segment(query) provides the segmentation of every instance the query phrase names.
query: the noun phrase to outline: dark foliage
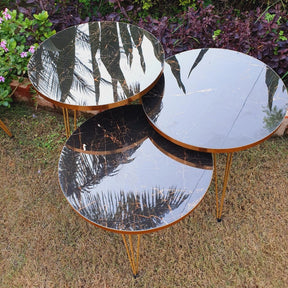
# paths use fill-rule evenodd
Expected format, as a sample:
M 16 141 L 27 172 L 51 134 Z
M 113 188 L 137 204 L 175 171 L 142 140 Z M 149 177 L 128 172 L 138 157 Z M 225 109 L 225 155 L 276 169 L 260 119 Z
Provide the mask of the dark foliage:
M 263 7 L 263 2 L 261 2 L 261 8 L 259 7 L 250 11 L 241 11 L 232 7 L 220 10 L 212 5 L 205 6 L 203 1 L 198 1 L 196 9 L 191 8 L 172 17 L 163 16 L 157 19 L 150 16 L 142 18 L 137 17 L 140 8 L 128 4 L 123 0 L 112 0 L 106 1 L 106 6 L 110 9 L 104 9 L 99 6 L 99 1 L 90 1 L 95 8 L 93 15 L 83 15 L 83 4 L 76 0 L 68 1 L 61 1 L 47 0 L 25 0 L 27 1 L 16 0 L 15 5 L 19 11 L 32 18 L 32 14 L 45 10 L 48 11 L 55 30 L 59 31 L 72 25 L 78 24 L 89 21 L 99 21 L 103 20 L 126 21 L 137 25 L 149 31 L 157 37 L 163 45 L 167 56 L 190 49 L 208 47 L 215 47 L 231 49 L 246 53 L 259 59 L 274 69 L 280 76 L 284 76 L 288 69 L 288 16 L 284 6 L 280 3 L 271 7 L 266 11 Z M 274 17 L 267 19 L 267 12 Z M 287 85 L 288 80 L 288 76 L 284 79 Z
M 257 58 L 270 66 L 283 76 L 288 71 L 288 39 L 288 21 L 287 12 L 283 11 L 279 5 L 269 10 L 270 15 L 275 15 L 273 19 L 268 21 L 263 13 L 259 8 L 251 11 L 237 14 L 231 9 L 219 16 L 212 5 L 195 10 L 191 9 L 182 15 L 178 15 L 179 22 L 170 23 L 168 18 L 164 17 L 158 20 L 150 18 L 140 20 L 138 25 L 153 33 L 162 43 L 168 56 L 185 50 L 206 47 L 214 47 L 231 49 L 246 53 Z
M 276 3 L 277 0 L 272 1 L 262 0 L 218 0 L 216 1 L 212 1 L 213 5 L 220 11 L 226 10 L 227 8 L 232 7 L 235 9 L 241 10 L 242 11 L 246 11 L 253 10 L 259 7 L 260 8 L 264 10 L 267 6 L 268 5 L 272 4 L 272 5 Z M 278 2 L 282 1 L 283 3 L 286 2 L 287 4 L 287 0 L 279 0 Z

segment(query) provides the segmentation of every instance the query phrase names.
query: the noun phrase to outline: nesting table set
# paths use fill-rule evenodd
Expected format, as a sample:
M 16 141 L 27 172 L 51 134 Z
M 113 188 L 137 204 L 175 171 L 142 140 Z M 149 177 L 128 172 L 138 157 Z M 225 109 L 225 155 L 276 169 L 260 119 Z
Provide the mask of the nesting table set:
M 64 195 L 74 210 L 87 221 L 100 228 L 122 234 L 134 277 L 138 274 L 140 235 L 166 228 L 184 218 L 198 206 L 209 187 L 214 173 L 215 183 L 217 220 L 220 221 L 233 153 L 253 146 L 271 136 L 278 128 L 286 114 L 288 99 L 287 90 L 279 76 L 268 66 L 256 59 L 241 53 L 225 49 L 196 49 L 180 53 L 166 59 L 160 42 L 150 33 L 134 25 L 115 22 L 92 22 L 71 27 L 56 34 L 42 43 L 31 58 L 28 67 L 30 81 L 40 95 L 63 109 L 63 115 L 68 139 L 61 152 L 59 163 L 59 182 Z M 220 203 L 218 199 L 217 153 L 227 153 L 227 160 Z M 80 127 L 76 127 L 76 110 L 85 111 L 97 110 L 101 112 L 87 120 Z M 74 132 L 70 136 L 69 110 L 74 111 Z M 136 248 L 134 242 L 133 235 L 137 237 Z

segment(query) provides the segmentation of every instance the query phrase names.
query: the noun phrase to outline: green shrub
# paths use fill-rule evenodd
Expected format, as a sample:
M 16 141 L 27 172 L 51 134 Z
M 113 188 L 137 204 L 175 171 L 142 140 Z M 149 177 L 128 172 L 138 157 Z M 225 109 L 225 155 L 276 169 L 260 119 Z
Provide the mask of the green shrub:
M 41 13 L 33 15 L 33 19 L 32 20 L 25 18 L 23 14 L 19 13 L 15 10 L 11 11 L 6 8 L 5 10 L 0 12 L 0 31 L 1 29 L 0 40 L 0 106 L 4 106 L 9 107 L 12 100 L 11 95 L 12 89 L 10 88 L 10 84 L 13 79 L 20 78 L 27 76 L 27 65 L 30 57 L 41 42 L 53 35 L 56 31 L 51 31 L 51 25 L 52 25 L 48 19 L 48 14 L 45 10 Z
M 98 15 L 96 14 L 99 13 L 103 15 L 105 15 L 113 12 L 113 6 L 112 4 L 108 2 L 106 3 L 101 0 L 78 0 L 79 4 L 79 12 L 82 18 L 91 17 L 94 15 Z

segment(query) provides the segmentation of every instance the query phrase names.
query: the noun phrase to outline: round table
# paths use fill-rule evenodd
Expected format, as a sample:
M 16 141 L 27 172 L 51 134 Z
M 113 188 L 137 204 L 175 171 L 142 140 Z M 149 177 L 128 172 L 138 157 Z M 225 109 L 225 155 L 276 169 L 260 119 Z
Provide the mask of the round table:
M 63 113 L 67 136 L 70 134 L 70 124 L 68 127 L 68 109 L 85 111 L 102 110 L 126 104 L 138 99 L 155 85 L 163 71 L 164 51 L 160 42 L 150 33 L 136 26 L 124 22 L 91 22 L 70 27 L 55 34 L 40 45 L 30 59 L 28 66 L 28 76 L 36 91 L 47 100 L 63 108 Z
M 193 211 L 202 200 L 210 184 L 213 173 L 213 163 L 211 154 L 183 148 L 169 141 L 155 132 L 149 124 L 144 113 L 141 105 L 129 105 L 107 110 L 96 115 L 83 124 L 70 136 L 62 150 L 59 162 L 59 180 L 61 188 L 68 202 L 77 213 L 87 221 L 103 229 L 122 234 L 134 276 L 138 274 L 138 266 L 140 235 L 163 229 L 179 221 Z M 132 234 L 137 234 L 138 239 L 137 244 L 136 261 L 134 257 L 132 241 Z M 125 234 L 129 237 L 130 249 L 128 246 Z
M 281 78 L 269 67 L 262 62 L 248 55 L 231 50 L 213 48 L 209 49 L 198 49 L 182 52 L 166 59 L 164 73 L 156 86 L 142 97 L 142 104 L 152 126 L 163 136 L 176 144 L 186 148 L 213 153 L 216 177 L 216 192 L 217 218 L 220 222 L 227 181 L 232 161 L 232 153 L 248 148 L 260 143 L 271 136 L 280 125 L 286 114 L 288 99 L 287 90 Z M 218 203 L 216 157 L 216 153 L 227 153 L 227 158 L 221 202 L 219 210 Z

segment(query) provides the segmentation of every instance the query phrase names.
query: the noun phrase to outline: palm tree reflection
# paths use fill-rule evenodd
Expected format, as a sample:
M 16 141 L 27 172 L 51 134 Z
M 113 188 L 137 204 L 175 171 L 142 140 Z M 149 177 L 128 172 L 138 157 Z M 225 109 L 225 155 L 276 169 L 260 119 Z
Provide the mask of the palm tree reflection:
M 166 61 L 166 63 L 170 66 L 172 74 L 173 74 L 178 84 L 179 88 L 183 90 L 184 94 L 186 94 L 186 90 L 185 86 L 182 81 L 181 76 L 181 72 L 180 68 L 181 68 L 177 59 L 176 56 L 170 56 Z
M 82 125 L 71 135 L 62 151 L 62 159 L 66 160 L 61 162 L 61 169 L 66 174 L 65 178 L 70 179 L 65 185 L 65 190 L 68 197 L 74 193 L 80 198 L 80 192 L 87 192 L 96 185 L 100 183 L 103 178 L 112 176 L 118 173 L 117 169 L 119 165 L 124 165 L 133 161 L 132 156 L 142 143 L 148 136 L 150 128 L 140 105 L 134 105 L 121 108 L 110 109 L 94 116 Z
M 181 68 L 177 59 L 177 55 L 175 56 L 176 55 L 169 57 L 166 61 L 167 64 L 169 64 L 171 71 L 175 78 L 177 82 L 179 87 L 183 92 L 185 94 L 186 94 L 186 90 L 185 86 L 182 81 L 181 76 Z M 204 48 L 200 50 L 198 55 L 191 68 L 187 76 L 187 80 L 189 78 L 192 72 L 198 65 L 202 60 L 204 56 L 208 51 L 210 49 L 206 48 Z
M 132 149 L 119 153 L 96 155 L 73 152 L 65 146 L 62 152 L 62 157 L 63 161 L 60 162 L 61 171 L 65 174 L 63 179 L 65 184 L 65 193 L 66 197 L 75 197 L 75 199 L 81 199 L 81 194 L 86 192 L 90 193 L 96 185 L 100 183 L 105 177 L 112 177 L 119 172 L 118 167 L 129 163 L 133 160 L 132 155 L 140 146 L 138 145 Z
M 100 71 L 98 63 L 96 60 L 96 54 L 99 48 L 99 41 L 96 40 L 100 38 L 100 32 L 99 27 L 98 25 L 94 25 L 91 23 L 89 23 L 89 34 L 92 39 L 95 39 L 95 41 L 91 41 L 87 40 L 86 42 L 90 42 L 91 52 L 91 58 L 92 70 L 89 72 L 91 73 L 94 80 L 95 101 L 95 102 L 97 106 L 99 102 L 100 92 L 100 83 L 101 77 L 99 80 Z
M 276 91 L 278 87 L 279 79 L 279 77 L 271 68 L 267 67 L 266 66 L 265 82 L 267 86 L 268 90 L 268 106 L 270 110 L 272 109 L 273 101 L 274 96 Z
M 131 37 L 133 40 L 134 44 L 135 44 L 138 51 L 140 57 L 140 61 L 143 72 L 145 73 L 146 69 L 146 66 L 143 54 L 142 43 L 143 42 L 144 30 L 140 30 L 138 29 L 134 26 L 132 26 L 131 29 Z M 130 42 L 129 40 L 128 44 Z M 149 35 L 151 34 L 146 34 Z M 124 45 L 125 47 L 125 44 Z
M 266 129 L 270 132 L 272 132 L 279 126 L 283 119 L 286 113 L 286 110 L 282 108 L 278 109 L 276 105 L 273 106 L 273 100 L 278 89 L 279 83 L 280 82 L 281 83 L 279 76 L 269 67 L 267 66 L 266 68 L 265 81 L 268 91 L 268 101 L 267 106 L 263 111 L 268 116 L 263 117 L 263 121 Z M 283 88 L 283 93 L 286 88 L 284 84 L 282 82 Z
M 133 88 L 128 86 L 121 68 L 120 65 L 120 47 L 119 38 L 121 39 L 118 34 L 117 27 L 117 23 L 103 23 L 101 26 L 101 34 L 106 36 L 101 38 L 100 43 L 100 57 L 112 79 L 111 82 L 113 90 L 113 94 L 114 102 L 116 102 L 124 99 L 125 95 L 129 95 L 133 94 Z M 118 87 L 118 81 L 122 88 L 123 91 L 119 96 Z M 131 44 L 131 37 L 127 34 L 122 35 L 130 37 L 130 46 Z M 124 39 L 123 46 L 127 43 L 127 39 Z M 130 93 L 130 89 L 132 90 Z
M 102 190 L 100 185 L 104 178 L 111 178 L 119 173 L 120 166 L 127 165 L 135 159 L 131 156 L 140 147 L 138 146 L 133 149 L 124 152 L 107 155 L 95 155 L 73 152 L 65 147 L 62 152 L 62 162 L 60 162 L 60 168 L 64 175 L 60 179 L 61 185 L 66 197 L 75 209 L 82 215 L 91 221 L 103 226 L 115 229 L 127 230 L 137 230 L 153 228 L 165 223 L 165 215 L 170 212 L 175 210 L 190 196 L 191 192 L 184 189 L 180 189 L 176 187 L 151 187 L 150 191 L 142 190 L 139 186 L 139 191 L 135 190 L 124 190 L 131 186 L 128 182 L 126 188 L 119 184 L 118 191 L 113 181 L 107 188 L 107 190 Z M 127 181 L 133 181 L 133 179 L 127 179 Z
M 164 52 L 158 40 L 149 33 L 135 26 L 127 24 L 114 22 L 92 22 L 71 27 L 58 33 L 47 40 L 39 47 L 31 58 L 29 64 L 29 77 L 32 83 L 41 94 L 61 102 L 78 105 L 89 105 L 88 100 L 95 105 L 100 105 L 106 102 L 117 102 L 128 98 L 139 93 L 141 89 L 141 80 L 146 77 L 156 77 L 149 82 L 153 82 L 158 76 L 151 76 L 146 73 L 146 61 L 149 61 L 149 66 L 157 65 L 160 74 L 163 62 Z M 144 54 L 145 49 L 150 45 L 153 47 L 154 55 L 148 53 Z M 126 62 L 124 61 L 123 54 L 125 54 Z
M 150 119 L 155 123 L 163 107 L 162 99 L 164 94 L 165 82 L 165 78 L 163 73 L 160 78 L 154 87 L 148 92 L 144 95 L 143 95 L 141 100 L 145 107 L 145 111 Z
M 165 80 L 165 76 L 163 74 L 156 85 L 147 93 L 142 97 L 142 101 L 144 104 L 146 112 L 151 120 L 155 123 L 162 109 L 162 100 L 164 93 Z M 167 63 L 170 67 L 172 74 L 176 80 L 179 88 L 186 94 L 186 88 L 180 76 L 184 74 L 181 70 L 181 67 L 177 58 L 177 54 L 166 59 L 165 63 Z M 204 48 L 199 51 L 199 53 L 191 67 L 191 68 L 187 76 L 187 80 L 192 72 L 202 60 L 205 54 L 207 53 L 208 49 Z
M 151 191 L 144 191 L 138 194 L 134 192 L 125 193 L 120 191 L 116 196 L 113 192 L 102 191 L 96 194 L 87 195 L 89 205 L 80 207 L 79 210 L 83 216 L 100 225 L 106 227 L 113 227 L 113 229 L 122 230 L 147 230 L 159 226 L 165 222 L 165 215 L 171 211 L 176 210 L 189 196 L 186 192 L 173 187 L 168 190 L 166 190 L 156 187 L 151 189 Z
M 202 48 L 204 49 L 201 49 L 198 55 L 191 68 L 189 72 L 188 77 L 189 78 L 192 72 L 198 65 L 202 60 L 204 56 L 208 51 L 210 49 L 206 48 Z
M 203 169 L 196 180 L 190 179 L 196 190 L 201 188 L 199 182 L 207 170 L 212 170 L 212 159 L 210 154 L 202 153 L 188 150 L 171 143 L 156 133 L 147 122 L 141 105 L 130 105 L 119 108 L 107 110 L 90 119 L 77 129 L 70 138 L 62 151 L 59 163 L 59 179 L 61 187 L 66 197 L 74 208 L 86 218 L 99 225 L 115 229 L 128 230 L 136 230 L 147 229 L 167 224 L 172 218 L 187 213 L 187 206 L 185 201 L 192 197 L 193 192 L 186 188 L 181 188 L 160 182 L 162 184 L 143 187 L 138 187 L 137 180 L 142 177 L 147 177 L 145 167 L 148 160 L 151 169 L 153 165 L 148 159 L 158 159 L 156 155 L 161 154 L 160 150 L 170 157 L 182 163 Z M 147 141 L 151 141 L 161 150 L 153 149 L 145 144 L 145 149 L 137 152 Z M 133 165 L 136 160 L 142 164 Z M 194 207 L 193 200 L 188 206 Z M 133 167 L 125 170 L 126 165 Z M 130 171 L 127 175 L 121 171 Z M 157 182 L 157 175 L 152 175 Z M 165 172 L 166 167 L 161 167 Z M 177 210 L 183 204 L 183 208 Z M 133 178 L 134 168 L 136 169 Z

